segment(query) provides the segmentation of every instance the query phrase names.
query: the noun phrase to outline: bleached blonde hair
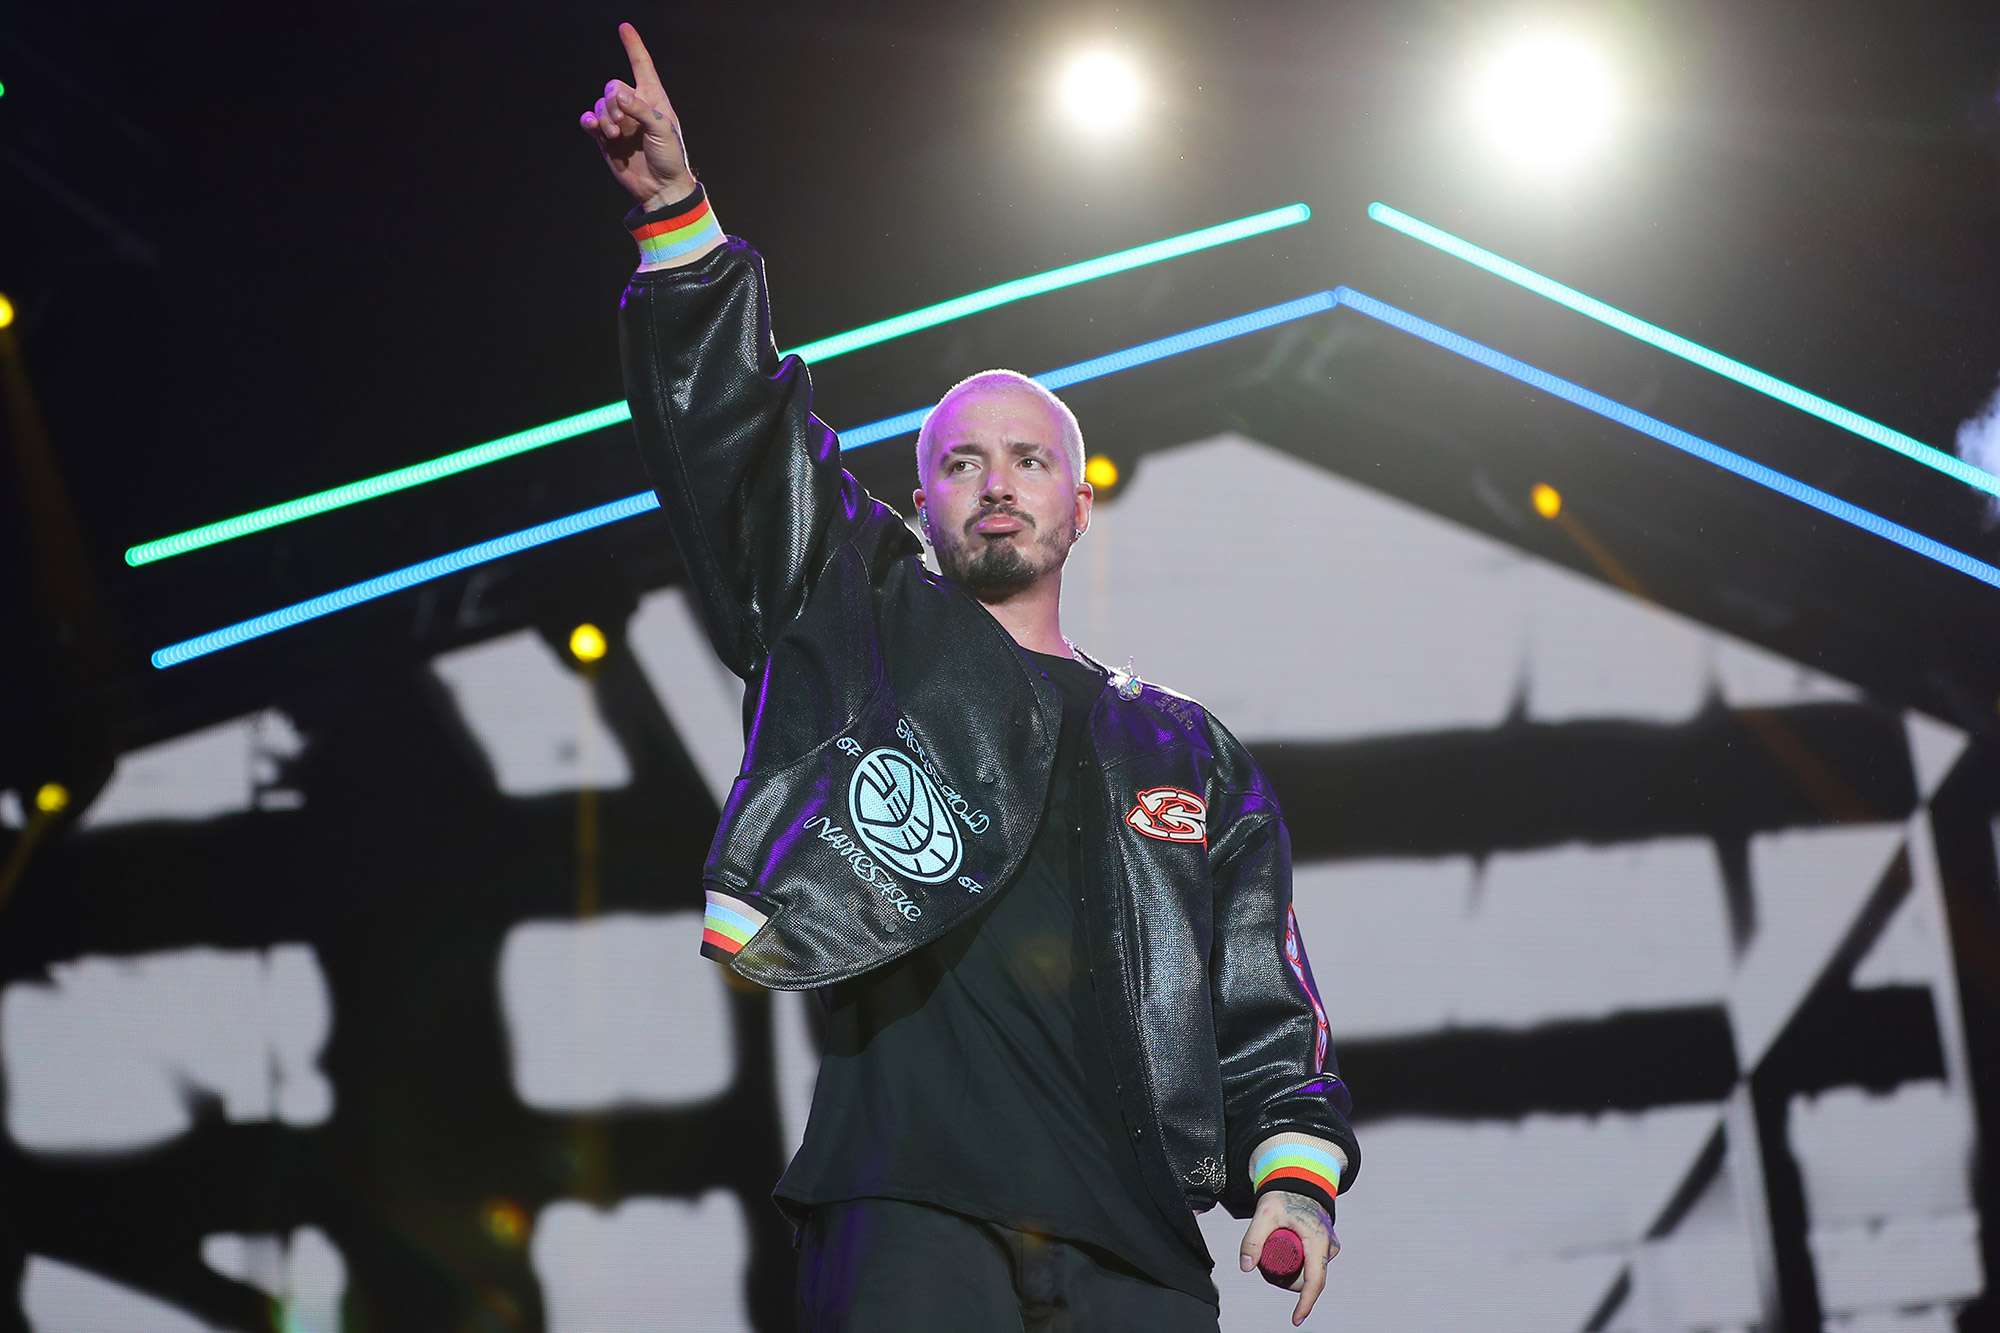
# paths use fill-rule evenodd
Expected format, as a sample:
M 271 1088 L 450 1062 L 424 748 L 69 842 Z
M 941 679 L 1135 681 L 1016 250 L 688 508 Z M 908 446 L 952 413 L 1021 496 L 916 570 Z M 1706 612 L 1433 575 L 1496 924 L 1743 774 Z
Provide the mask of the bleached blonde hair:
M 922 468 L 926 449 L 933 435 L 931 425 L 946 402 L 961 391 L 973 388 L 1005 385 L 1027 389 L 1053 407 L 1061 425 L 1061 445 L 1071 465 L 1073 478 L 1079 483 L 1084 480 L 1085 462 L 1084 444 L 1078 420 L 1062 399 L 1032 378 L 1011 369 L 993 368 L 965 377 L 947 389 L 927 416 L 919 432 L 915 448 L 919 485 L 925 483 Z

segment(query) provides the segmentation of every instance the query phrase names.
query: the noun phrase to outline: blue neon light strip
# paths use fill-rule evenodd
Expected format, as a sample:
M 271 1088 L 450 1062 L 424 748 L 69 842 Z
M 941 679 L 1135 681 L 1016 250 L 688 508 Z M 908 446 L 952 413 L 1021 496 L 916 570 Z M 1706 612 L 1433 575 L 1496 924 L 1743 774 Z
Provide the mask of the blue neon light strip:
M 161 648 L 152 654 L 152 665 L 162 669 L 445 576 L 490 561 L 612 523 L 658 507 L 657 495 L 649 491 L 473 545 L 190 639 Z
M 1642 319 L 1385 204 L 1376 201 L 1367 208 L 1370 219 L 1638 340 L 1934 469 L 1976 489 L 2000 496 L 2000 476 L 1833 402 Z
M 496 538 L 162 648 L 151 654 L 154 667 L 162 669 L 503 557 L 658 508 L 657 494 L 647 491 L 564 518 Z M 1034 376 L 1052 390 L 1110 374 L 1335 308 L 1334 293 L 1322 292 Z M 842 451 L 918 430 L 929 408 L 866 424 L 842 435 Z
M 1944 544 L 1664 422 L 1345 286 L 1335 291 L 1340 304 L 1690 454 L 1709 463 L 1995 587 L 2000 587 L 2000 569 Z

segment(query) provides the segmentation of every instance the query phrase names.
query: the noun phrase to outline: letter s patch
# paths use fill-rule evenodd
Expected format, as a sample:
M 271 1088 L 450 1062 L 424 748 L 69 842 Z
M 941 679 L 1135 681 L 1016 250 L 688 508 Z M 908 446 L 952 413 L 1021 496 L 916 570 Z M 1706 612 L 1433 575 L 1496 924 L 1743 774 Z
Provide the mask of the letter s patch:
M 1162 841 L 1206 844 L 1205 803 L 1197 794 L 1175 787 L 1154 787 L 1137 792 L 1137 802 L 1126 816 L 1126 822 L 1142 834 Z

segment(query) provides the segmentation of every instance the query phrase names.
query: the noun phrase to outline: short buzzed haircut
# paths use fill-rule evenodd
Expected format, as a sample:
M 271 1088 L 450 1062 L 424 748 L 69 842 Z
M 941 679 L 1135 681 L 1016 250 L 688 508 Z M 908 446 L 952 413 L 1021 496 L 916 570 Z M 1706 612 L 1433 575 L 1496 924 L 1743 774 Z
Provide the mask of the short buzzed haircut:
M 1058 396 L 1030 377 L 1011 369 L 995 368 L 978 372 L 955 383 L 939 399 L 920 429 L 915 448 L 919 485 L 924 483 L 922 464 L 926 448 L 932 434 L 931 421 L 936 419 L 938 408 L 961 391 L 969 388 L 1007 386 L 1026 388 L 1052 406 L 1061 424 L 1061 445 L 1071 465 L 1073 477 L 1078 482 L 1084 481 L 1085 463 L 1084 445 L 1079 424 L 1069 408 Z

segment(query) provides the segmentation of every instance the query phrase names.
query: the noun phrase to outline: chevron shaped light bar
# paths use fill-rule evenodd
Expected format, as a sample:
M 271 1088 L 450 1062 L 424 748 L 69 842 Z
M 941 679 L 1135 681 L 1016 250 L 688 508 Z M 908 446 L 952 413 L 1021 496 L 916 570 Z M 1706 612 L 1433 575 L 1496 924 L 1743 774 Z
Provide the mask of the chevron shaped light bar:
M 629 407 L 621 401 L 408 466 L 135 545 L 124 553 L 129 566 L 145 565 L 436 481 L 630 420 Z M 1311 218 L 1308 206 L 1296 203 L 1003 283 L 808 343 L 787 352 L 814 364 L 1004 305 L 1302 223 Z
M 1342 306 L 1593 413 L 1990 586 L 2000 587 L 2000 568 L 1642 412 L 1354 289 L 1343 286 L 1035 376 L 1052 390 Z M 156 668 L 165 668 L 496 559 L 627 518 L 657 507 L 657 497 L 648 491 L 456 551 L 163 648 L 151 655 Z M 862 426 L 843 434 L 843 449 L 917 431 L 928 408 Z

